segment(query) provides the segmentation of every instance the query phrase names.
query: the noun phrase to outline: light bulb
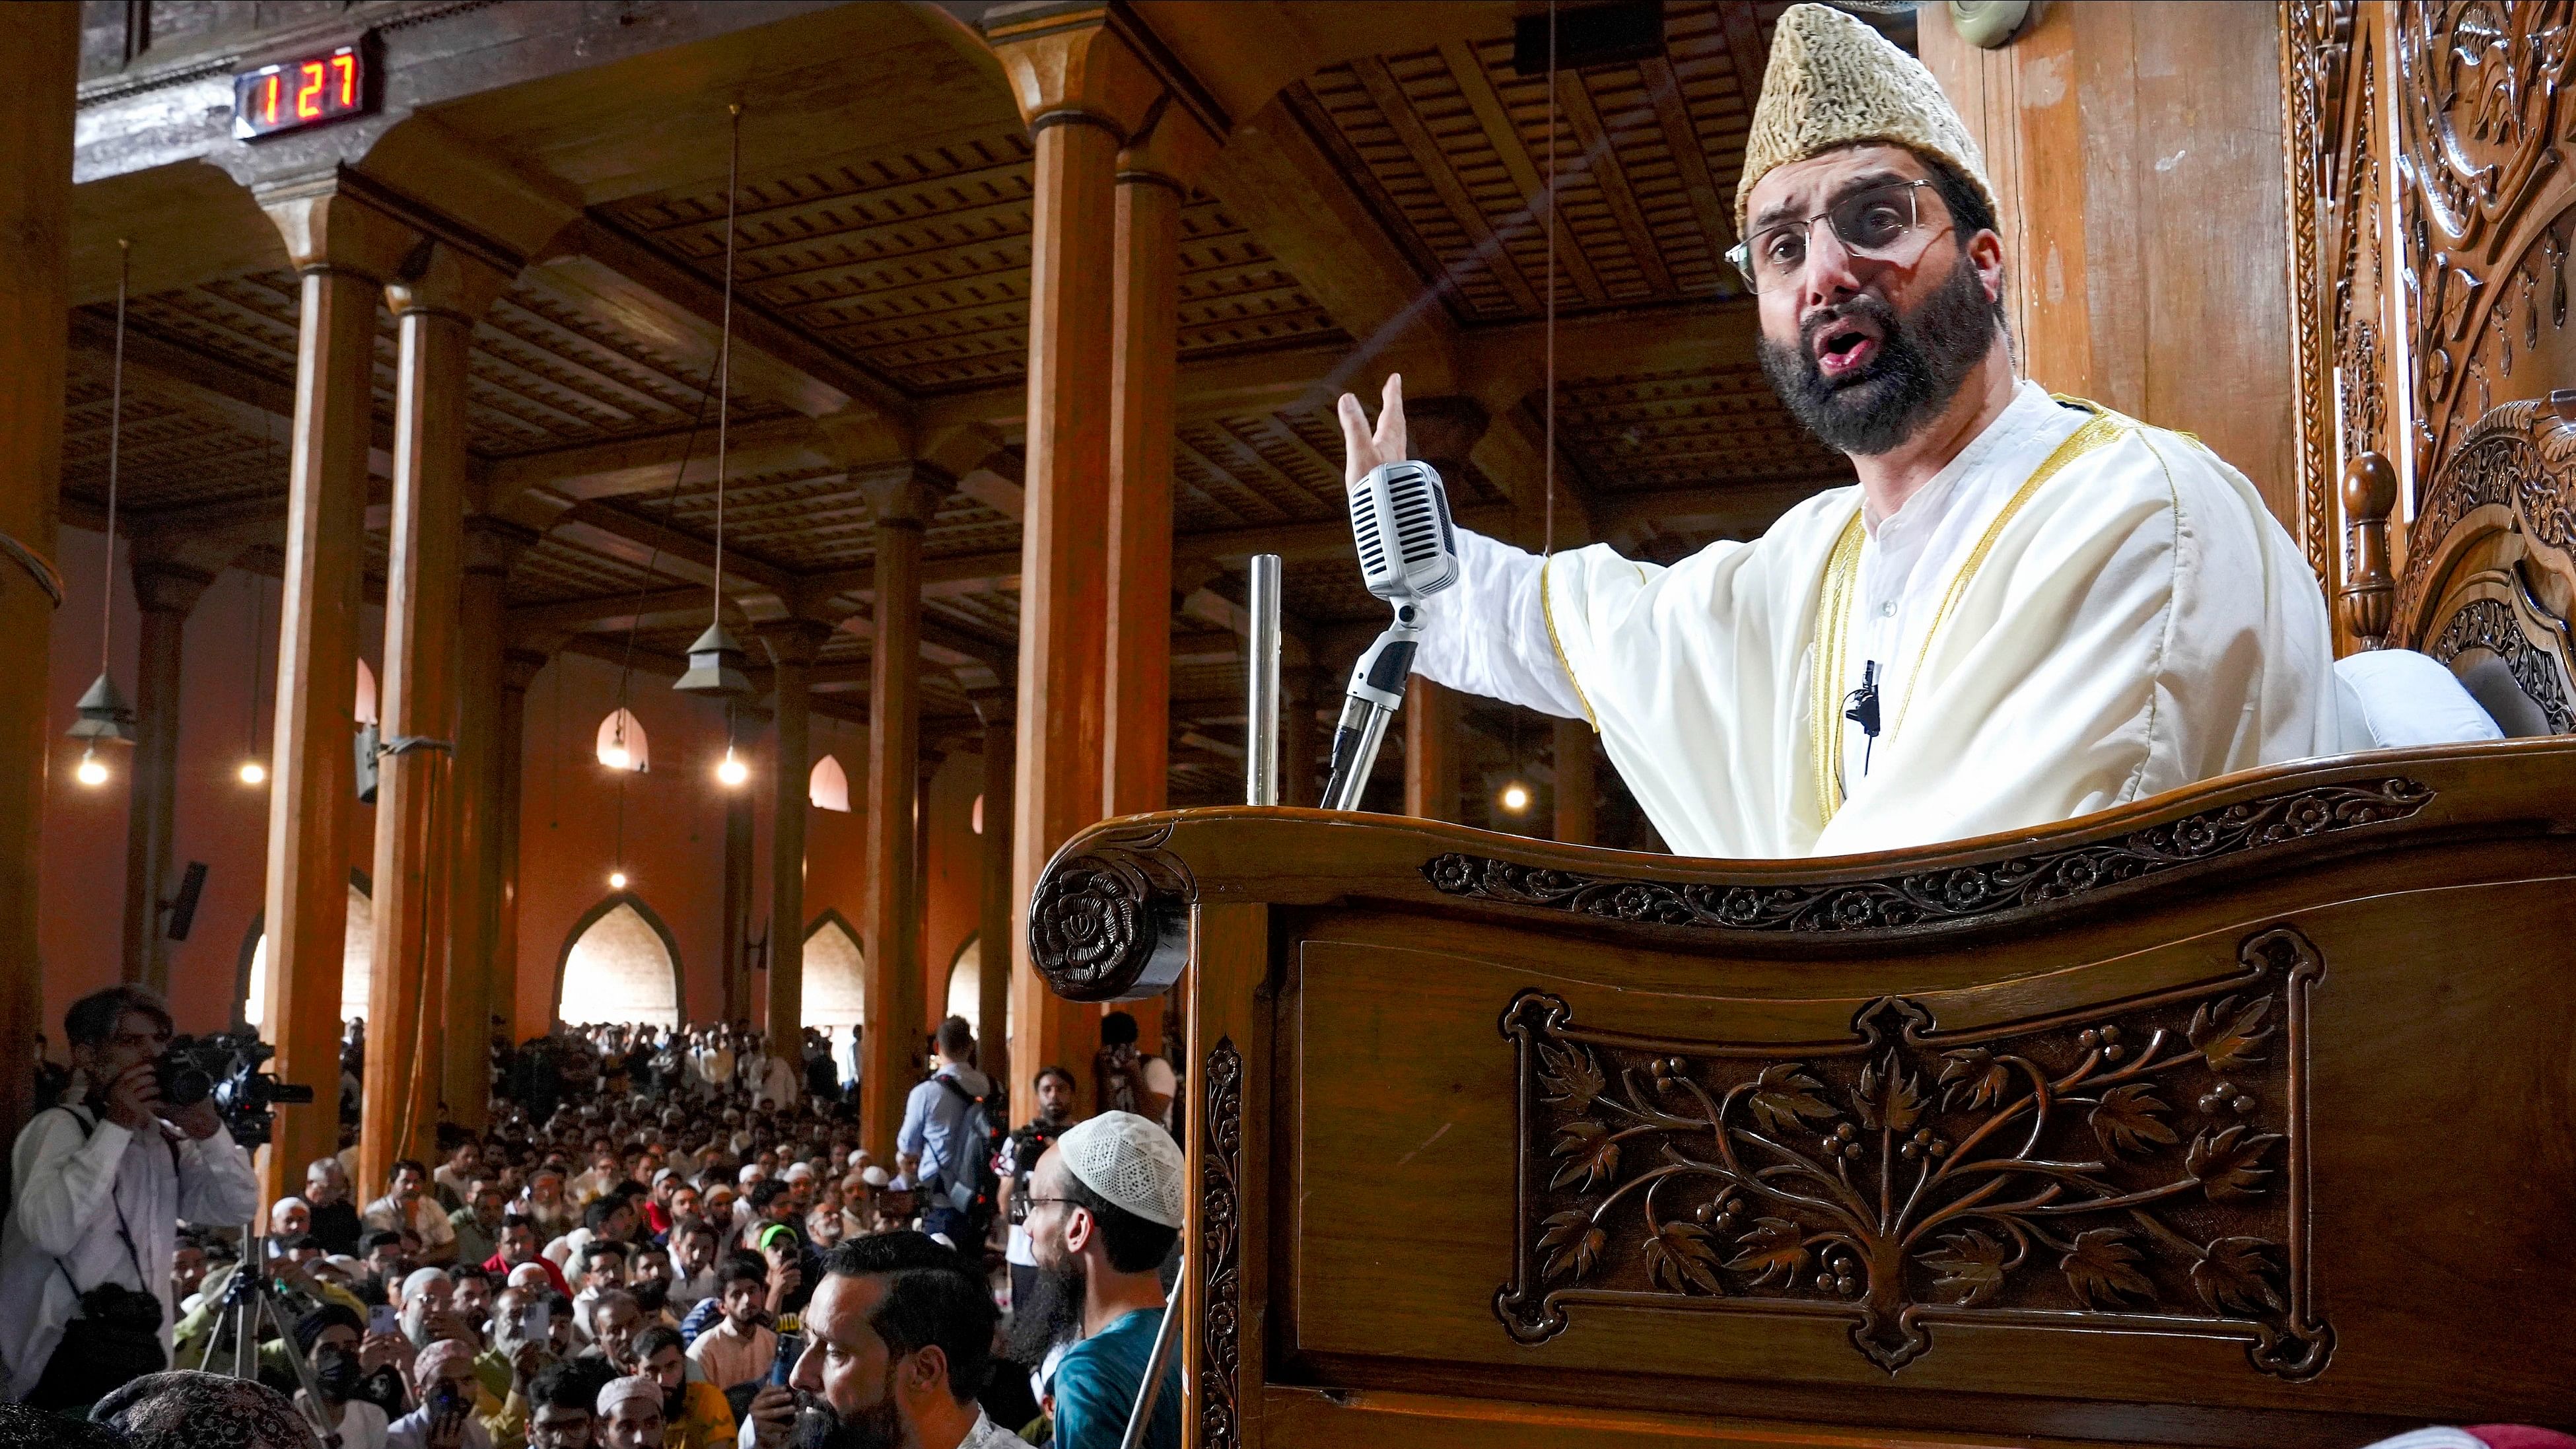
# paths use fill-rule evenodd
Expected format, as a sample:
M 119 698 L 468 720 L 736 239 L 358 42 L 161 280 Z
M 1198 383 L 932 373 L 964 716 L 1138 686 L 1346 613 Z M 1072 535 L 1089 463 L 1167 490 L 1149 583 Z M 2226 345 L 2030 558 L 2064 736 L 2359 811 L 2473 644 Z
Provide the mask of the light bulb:
M 631 768 L 631 754 L 622 744 L 612 744 L 599 751 L 599 757 L 602 763 L 613 769 L 624 770 Z
M 628 876 L 621 870 L 611 871 L 608 877 L 608 883 L 612 889 L 621 890 L 625 889 L 628 884 Z
M 729 746 L 716 770 L 716 777 L 721 784 L 727 787 L 740 787 L 748 778 L 748 768 L 739 758 L 733 748 Z
M 84 786 L 96 787 L 105 783 L 110 776 L 106 766 L 96 758 L 93 750 L 86 748 L 75 772 L 75 778 Z
M 257 786 L 267 782 L 267 772 L 264 765 L 256 759 L 244 761 L 237 774 L 244 785 Z
M 1530 803 L 1530 792 L 1520 783 L 1514 783 L 1507 786 L 1501 794 L 1501 803 L 1507 811 L 1517 813 L 1526 809 Z

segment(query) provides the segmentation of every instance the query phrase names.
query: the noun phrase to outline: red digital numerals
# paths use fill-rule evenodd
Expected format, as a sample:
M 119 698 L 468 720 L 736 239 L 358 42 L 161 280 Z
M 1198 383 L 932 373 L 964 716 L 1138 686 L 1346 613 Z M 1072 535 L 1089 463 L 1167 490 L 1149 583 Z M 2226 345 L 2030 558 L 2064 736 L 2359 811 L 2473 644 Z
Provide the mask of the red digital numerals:
M 363 63 L 355 47 L 342 47 L 325 55 L 268 66 L 236 77 L 235 135 L 245 139 L 265 136 L 358 114 L 367 108 Z

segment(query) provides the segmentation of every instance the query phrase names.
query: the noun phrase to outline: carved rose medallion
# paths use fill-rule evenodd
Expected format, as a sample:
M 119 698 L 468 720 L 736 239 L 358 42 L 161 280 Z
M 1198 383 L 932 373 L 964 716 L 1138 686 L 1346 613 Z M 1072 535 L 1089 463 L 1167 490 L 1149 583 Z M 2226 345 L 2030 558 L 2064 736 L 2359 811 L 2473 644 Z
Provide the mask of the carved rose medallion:
M 2171 1329 L 2177 1319 L 2245 1338 L 2253 1368 L 2296 1380 L 2324 1369 L 2333 1339 L 2305 1302 L 2300 1057 L 2308 990 L 2324 963 L 2298 932 L 2280 927 L 2244 942 L 2237 976 L 2108 1008 L 2092 1020 L 1948 1033 L 1914 1001 L 1883 997 L 1856 1015 L 1850 1040 L 1775 1054 L 1728 1043 L 1651 1041 L 1577 1027 L 1564 1000 L 1532 990 L 1514 1001 L 1501 1022 L 1520 1059 L 1522 1202 L 1517 1268 L 1495 1302 L 1506 1329 L 1526 1343 L 1565 1332 L 1575 1305 L 1801 1309 L 1849 1319 L 1853 1347 L 1891 1374 L 1934 1348 L 1938 1323 L 1989 1320 L 2086 1331 Z

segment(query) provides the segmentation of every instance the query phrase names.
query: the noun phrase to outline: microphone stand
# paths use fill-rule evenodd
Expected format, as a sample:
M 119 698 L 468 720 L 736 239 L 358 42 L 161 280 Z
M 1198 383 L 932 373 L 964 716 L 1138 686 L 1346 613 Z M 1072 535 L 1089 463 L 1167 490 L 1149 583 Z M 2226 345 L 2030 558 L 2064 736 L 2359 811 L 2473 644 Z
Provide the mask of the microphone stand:
M 1356 810 L 1375 766 L 1387 725 L 1401 703 L 1425 622 L 1423 608 L 1410 597 L 1396 601 L 1394 620 L 1355 663 L 1346 691 L 1346 701 L 1333 738 L 1330 778 L 1320 803 L 1325 810 Z

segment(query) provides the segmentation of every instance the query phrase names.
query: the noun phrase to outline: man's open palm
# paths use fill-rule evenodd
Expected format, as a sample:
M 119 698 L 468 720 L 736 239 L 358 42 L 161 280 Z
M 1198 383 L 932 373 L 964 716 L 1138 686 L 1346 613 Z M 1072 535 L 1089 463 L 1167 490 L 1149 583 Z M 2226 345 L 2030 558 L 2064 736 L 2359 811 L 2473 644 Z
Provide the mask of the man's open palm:
M 1383 386 L 1381 413 L 1372 431 L 1360 401 L 1350 393 L 1341 394 L 1337 409 L 1346 444 L 1346 486 L 1355 486 L 1379 465 L 1406 459 L 1406 435 L 1401 374 L 1389 374 Z

